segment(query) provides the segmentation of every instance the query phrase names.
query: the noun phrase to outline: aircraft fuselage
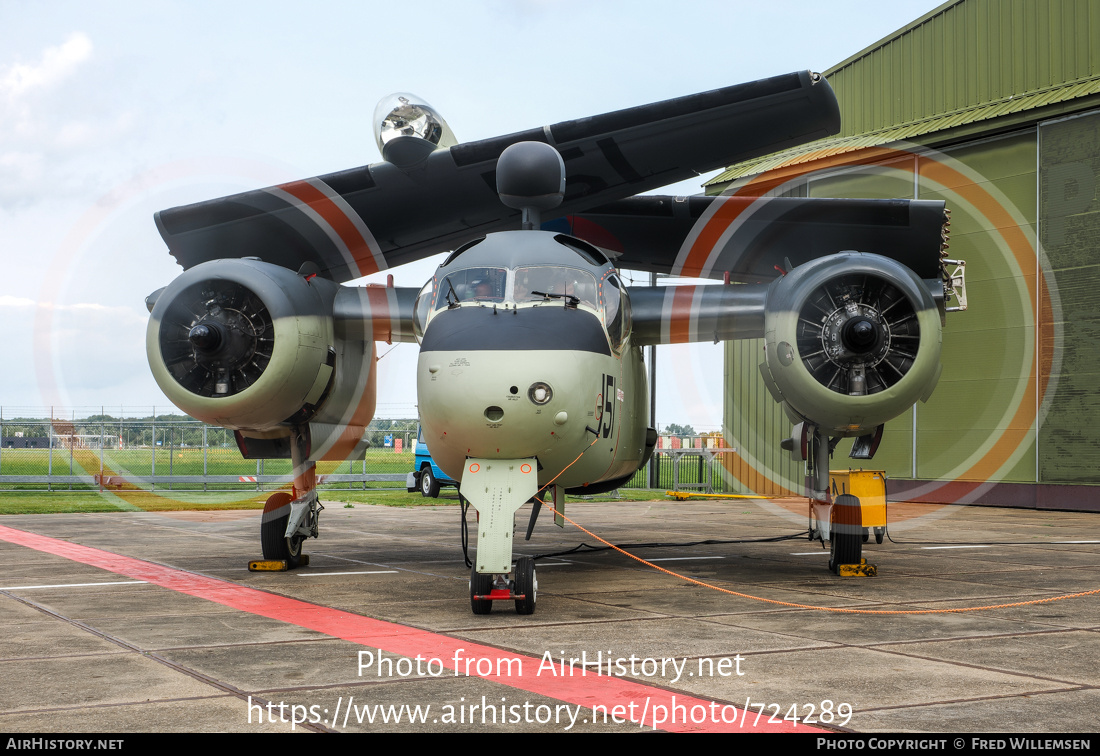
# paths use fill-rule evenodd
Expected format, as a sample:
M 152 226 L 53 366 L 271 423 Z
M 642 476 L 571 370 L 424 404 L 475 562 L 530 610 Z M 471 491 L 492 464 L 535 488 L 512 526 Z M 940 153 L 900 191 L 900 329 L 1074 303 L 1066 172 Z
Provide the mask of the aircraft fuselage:
M 452 478 L 461 481 L 467 459 L 536 459 L 538 484 L 578 488 L 634 474 L 644 457 L 649 397 L 640 348 L 630 345 L 628 297 L 613 267 L 593 248 L 571 238 L 540 231 L 498 233 L 451 257 L 437 272 L 417 301 L 417 317 L 422 345 L 417 368 L 418 401 L 425 441 L 438 465 Z

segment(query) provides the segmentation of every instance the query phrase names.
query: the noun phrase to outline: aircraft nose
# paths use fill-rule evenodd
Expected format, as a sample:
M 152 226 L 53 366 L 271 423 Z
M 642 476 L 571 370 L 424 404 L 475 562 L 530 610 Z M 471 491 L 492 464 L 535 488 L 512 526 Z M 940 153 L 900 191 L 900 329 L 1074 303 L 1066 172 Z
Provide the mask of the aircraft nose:
M 600 375 L 613 369 L 606 337 L 599 320 L 591 313 L 562 305 L 493 314 L 490 308 L 466 307 L 438 313 L 425 330 L 418 367 L 418 402 L 423 428 L 435 461 L 446 471 L 449 464 L 460 473 L 466 457 L 502 459 L 538 458 L 542 466 L 559 457 L 572 459 L 586 439 L 586 416 L 594 417 L 601 390 Z
M 505 410 L 500 406 L 494 404 L 486 407 L 483 413 L 486 420 L 493 423 L 501 423 L 505 418 Z M 555 425 L 560 426 L 564 425 L 568 420 L 569 416 L 567 411 L 562 410 L 554 414 L 553 421 Z M 550 387 L 540 388 L 535 391 L 540 395 L 545 397 L 543 404 L 549 401 L 550 395 Z
M 420 374 L 418 396 L 422 424 L 431 438 L 429 445 L 437 462 L 443 467 L 441 457 L 454 456 L 452 466 L 461 467 L 463 458 L 540 458 L 576 441 L 574 437 L 584 433 L 583 410 L 595 398 L 595 385 L 589 387 L 583 378 L 589 371 L 583 370 L 576 355 L 558 354 L 548 365 L 545 351 L 522 354 L 517 366 L 506 365 L 500 354 L 486 351 L 461 355 L 447 354 L 438 371 L 432 372 L 436 354 Z

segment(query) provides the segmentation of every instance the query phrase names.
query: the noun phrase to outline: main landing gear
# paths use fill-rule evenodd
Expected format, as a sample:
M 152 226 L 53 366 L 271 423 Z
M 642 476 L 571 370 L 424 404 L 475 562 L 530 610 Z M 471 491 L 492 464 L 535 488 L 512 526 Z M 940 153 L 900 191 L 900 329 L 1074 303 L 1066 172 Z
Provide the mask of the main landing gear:
M 860 500 L 851 494 L 841 494 L 834 499 L 832 512 L 833 516 L 830 531 L 830 556 L 829 569 L 837 574 L 841 565 L 857 565 L 861 563 L 862 556 L 863 530 L 860 518 Z
M 295 428 L 291 446 L 291 453 L 294 475 L 292 493 L 277 492 L 271 495 L 266 502 L 261 522 L 261 544 L 264 560 L 285 562 L 287 569 L 297 568 L 303 562 L 302 545 L 306 537 L 318 537 L 319 513 L 323 510 L 316 489 L 316 465 L 309 458 L 309 436 L 299 428 Z
M 521 557 L 516 561 L 512 580 L 503 574 L 484 574 L 478 572 L 476 564 L 471 567 L 470 588 L 471 607 L 474 614 L 482 615 L 491 613 L 494 601 L 514 600 L 516 612 L 522 615 L 529 615 L 534 613 L 537 595 L 537 580 L 534 560 L 530 557 Z
M 291 537 L 286 537 L 287 526 L 289 519 L 293 497 L 288 493 L 279 491 L 269 496 L 265 505 L 261 523 L 261 543 L 264 560 L 285 561 L 288 568 L 298 567 L 301 559 L 301 548 L 304 537 L 297 534 Z
M 833 491 L 834 496 L 830 496 L 830 482 L 829 461 L 832 450 L 832 445 L 827 435 L 819 428 L 814 427 L 810 433 L 803 432 L 809 441 L 806 458 L 808 464 L 810 539 L 823 538 L 825 532 L 824 526 L 827 522 L 830 552 L 829 569 L 836 574 L 844 576 L 864 575 L 873 576 L 877 572 L 874 565 L 868 565 L 862 557 L 862 544 L 869 539 L 869 532 L 863 525 L 863 511 L 860 499 L 850 493 L 838 493 L 834 484 Z M 882 543 L 881 528 L 875 527 L 875 534 L 877 542 Z

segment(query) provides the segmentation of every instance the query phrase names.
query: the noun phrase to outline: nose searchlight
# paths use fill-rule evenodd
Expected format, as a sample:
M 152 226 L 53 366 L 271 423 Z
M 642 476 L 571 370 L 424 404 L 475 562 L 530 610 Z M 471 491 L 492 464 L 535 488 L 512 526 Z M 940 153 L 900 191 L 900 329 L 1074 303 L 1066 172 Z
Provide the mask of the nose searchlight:
M 531 385 L 528 392 L 529 399 L 536 405 L 544 405 L 549 402 L 553 395 L 552 389 L 546 383 L 538 382 Z

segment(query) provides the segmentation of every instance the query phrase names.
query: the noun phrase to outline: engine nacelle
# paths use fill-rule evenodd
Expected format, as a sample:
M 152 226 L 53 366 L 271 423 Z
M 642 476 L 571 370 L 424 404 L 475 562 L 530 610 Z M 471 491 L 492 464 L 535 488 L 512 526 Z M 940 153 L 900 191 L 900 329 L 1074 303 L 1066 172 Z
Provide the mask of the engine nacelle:
M 930 396 L 940 375 L 941 329 L 940 311 L 928 285 L 902 264 L 878 255 L 844 252 L 802 264 L 770 285 L 765 312 L 765 362 L 759 366 L 767 386 L 794 422 L 806 421 L 830 436 L 863 436 Z
M 299 275 L 288 269 L 253 259 L 226 259 L 203 263 L 188 270 L 156 295 L 147 332 L 147 352 L 152 372 L 160 388 L 177 407 L 198 420 L 236 430 L 265 431 L 281 426 L 305 424 L 313 417 L 332 389 L 336 356 L 332 307 L 339 286 L 327 280 Z

